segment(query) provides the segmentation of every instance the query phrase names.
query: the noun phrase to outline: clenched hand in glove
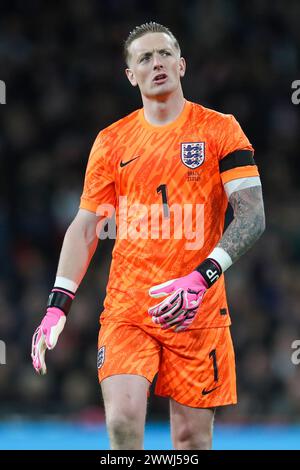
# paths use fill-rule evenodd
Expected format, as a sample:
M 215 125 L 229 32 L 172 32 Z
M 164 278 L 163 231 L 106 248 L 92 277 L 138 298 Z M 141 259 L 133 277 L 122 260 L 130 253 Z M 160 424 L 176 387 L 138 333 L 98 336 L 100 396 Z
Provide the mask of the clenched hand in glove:
M 186 276 L 168 281 L 164 283 L 151 287 L 149 291 L 149 295 L 156 298 L 168 295 L 168 297 L 160 303 L 150 308 L 148 312 L 152 317 L 152 321 L 156 324 L 160 325 L 162 329 L 167 329 L 175 326 L 175 332 L 185 331 L 191 325 L 198 311 L 206 291 L 221 275 L 222 271 L 218 263 L 214 260 L 207 258 L 196 270 Z

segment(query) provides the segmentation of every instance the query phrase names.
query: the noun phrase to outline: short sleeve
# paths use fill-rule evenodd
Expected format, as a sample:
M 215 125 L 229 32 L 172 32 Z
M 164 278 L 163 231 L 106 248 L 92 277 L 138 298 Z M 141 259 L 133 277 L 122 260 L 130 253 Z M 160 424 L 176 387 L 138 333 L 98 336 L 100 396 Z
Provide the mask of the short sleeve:
M 90 154 L 85 175 L 84 186 L 80 201 L 80 208 L 89 210 L 95 212 L 99 211 L 99 206 L 103 205 L 108 205 L 114 208 L 116 204 L 115 184 L 114 181 L 113 169 L 109 162 L 107 157 L 108 149 L 107 138 L 105 142 L 105 139 L 100 131 L 92 147 Z
M 218 145 L 218 152 L 220 173 L 223 184 L 235 179 L 259 176 L 258 169 L 253 157 L 254 153 L 254 149 L 246 136 L 237 120 L 231 115 L 225 115 L 223 122 L 219 124 Z

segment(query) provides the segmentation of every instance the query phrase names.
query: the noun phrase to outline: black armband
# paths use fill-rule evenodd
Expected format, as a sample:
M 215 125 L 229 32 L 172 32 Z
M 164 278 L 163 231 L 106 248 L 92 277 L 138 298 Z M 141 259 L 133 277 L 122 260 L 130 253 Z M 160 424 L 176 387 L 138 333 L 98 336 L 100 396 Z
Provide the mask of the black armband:
M 255 165 L 255 161 L 253 157 L 253 151 L 249 150 L 237 150 L 223 157 L 219 164 L 220 173 L 239 167 L 248 166 L 253 166 Z
M 218 262 L 209 258 L 206 258 L 196 269 L 203 277 L 207 283 L 208 284 L 208 288 L 210 287 L 218 280 L 222 273 L 222 270 Z
M 50 294 L 48 299 L 47 308 L 50 307 L 55 307 L 60 309 L 67 315 L 70 309 L 73 300 L 75 295 L 71 292 L 65 289 L 61 288 L 54 288 Z

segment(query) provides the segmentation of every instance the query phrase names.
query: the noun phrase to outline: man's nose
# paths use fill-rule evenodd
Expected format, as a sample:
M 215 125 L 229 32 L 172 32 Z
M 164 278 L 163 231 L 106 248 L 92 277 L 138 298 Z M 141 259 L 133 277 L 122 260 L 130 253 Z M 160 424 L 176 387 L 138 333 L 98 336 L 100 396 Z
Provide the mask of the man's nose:
M 156 69 L 157 69 L 162 67 L 162 63 L 160 55 L 156 53 L 154 53 L 153 58 L 153 68 Z

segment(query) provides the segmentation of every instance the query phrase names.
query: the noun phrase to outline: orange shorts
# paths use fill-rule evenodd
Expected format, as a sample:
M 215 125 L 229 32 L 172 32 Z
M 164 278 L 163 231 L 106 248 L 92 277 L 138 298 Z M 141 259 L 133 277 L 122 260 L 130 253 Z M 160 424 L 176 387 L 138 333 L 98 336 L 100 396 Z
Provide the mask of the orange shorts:
M 162 330 L 158 325 L 138 325 L 130 323 L 104 320 L 100 329 L 98 345 L 98 374 L 100 383 L 106 377 L 118 374 L 131 374 L 144 376 L 151 383 L 158 372 L 158 376 L 154 394 L 171 398 L 184 405 L 199 408 L 206 408 L 232 404 L 237 402 L 234 352 L 229 327 L 206 328 L 176 333 L 172 330 Z

